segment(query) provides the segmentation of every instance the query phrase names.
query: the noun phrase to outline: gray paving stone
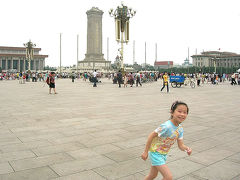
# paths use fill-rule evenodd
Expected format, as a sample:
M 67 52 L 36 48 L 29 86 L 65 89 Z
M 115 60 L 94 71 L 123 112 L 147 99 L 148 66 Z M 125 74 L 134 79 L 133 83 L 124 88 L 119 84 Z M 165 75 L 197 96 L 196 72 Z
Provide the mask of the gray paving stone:
M 28 169 L 40 167 L 45 166 L 52 164 L 60 163 L 75 160 L 72 157 L 64 153 L 58 153 L 60 154 L 55 154 L 44 156 L 32 158 L 30 158 L 14 161 L 10 161 L 11 166 L 12 166 L 15 171 L 19 171 Z
M 99 154 L 105 154 L 120 150 L 122 149 L 118 147 L 111 144 L 103 144 L 105 145 L 96 146 L 91 149 Z
M 47 140 L 54 144 L 63 144 L 76 142 L 79 143 L 81 141 L 89 141 L 93 139 L 94 138 L 90 135 L 88 134 L 82 134 L 78 135 L 68 136 L 52 139 Z
M 192 175 L 186 175 L 186 176 L 176 179 L 179 180 L 209 180 L 204 178 L 203 178 Z
M 208 150 L 198 153 L 192 155 L 188 157 L 186 157 L 186 159 L 205 165 L 209 165 L 218 162 L 218 161 L 223 160 L 227 157 L 228 157 L 235 153 L 232 151 L 223 150 L 218 148 L 213 148 L 209 150 Z
M 132 175 L 120 178 L 117 180 L 143 180 L 145 176 L 139 173 L 134 173 L 136 174 Z
M 63 144 L 53 145 L 41 147 L 33 149 L 32 150 L 37 156 L 41 156 L 44 155 L 56 153 L 65 152 L 71 151 L 83 148 L 84 146 L 79 143 L 75 142 L 71 143 L 69 143 Z
M 93 157 L 99 156 L 101 155 L 96 152 L 92 150 L 87 148 L 83 148 L 83 149 L 76 150 L 74 151 L 70 151 L 66 153 L 68 154 L 74 158 L 75 159 L 80 160 L 87 159 Z
M 240 153 L 237 153 L 227 158 L 226 159 L 230 160 L 237 163 L 240 163 Z
M 93 132 L 99 131 L 99 129 L 97 128 L 90 128 L 92 129 L 84 128 L 86 129 L 80 128 L 76 128 L 76 127 L 75 125 L 73 129 L 69 128 L 63 129 L 65 130 L 61 130 L 61 133 L 65 135 L 65 136 L 69 136 L 80 135 L 89 134 Z
M 36 156 L 33 152 L 29 151 L 17 151 L 13 152 L 5 153 L 0 153 L 0 163 L 3 162 L 11 161 L 16 160 L 27 158 L 36 157 Z
M 107 143 L 111 143 L 115 142 L 124 141 L 125 139 L 116 135 L 112 135 L 112 136 L 103 137 L 99 137 L 93 138 L 90 140 L 83 139 L 79 140 L 79 142 L 87 147 L 92 147 L 105 144 Z
M 39 147 L 52 145 L 51 143 L 45 140 L 41 141 L 34 141 L 26 143 L 9 144 L 8 145 L 0 146 L 0 150 L 3 152 L 12 152 L 16 151 L 29 150 L 33 148 L 37 148 Z
M 240 152 L 240 139 L 236 140 L 234 140 L 227 142 L 224 143 L 223 141 L 224 145 L 224 146 L 219 145 L 215 147 L 217 148 L 221 148 L 222 146 L 222 149 L 228 150 L 236 152 Z
M 48 140 L 50 141 L 52 139 L 58 139 L 64 136 L 62 134 L 57 132 L 58 133 L 50 133 L 46 134 L 46 133 L 39 135 L 37 135 L 29 137 L 19 137 L 19 138 L 22 142 L 37 141 L 44 140 Z
M 7 162 L 5 163 L 0 163 L 0 174 L 5 174 L 13 172 L 13 170 L 9 163 Z
M 39 167 L 41 168 L 37 168 L 23 171 L 15 172 L 13 173 L 0 175 L 0 180 L 34 180 L 45 180 L 58 177 L 59 176 L 48 167 Z
M 144 170 L 148 168 L 148 164 L 144 163 L 143 160 L 139 159 L 133 159 L 128 161 L 117 163 L 119 164 L 112 164 L 107 166 L 94 169 L 94 171 L 103 176 L 109 180 L 121 178 L 128 176 L 130 176 L 135 173 L 137 173 Z
M 93 171 L 89 170 L 91 171 L 85 171 L 78 173 L 67 176 L 64 176 L 57 178 L 51 180 L 106 180 L 106 178 L 104 178 Z
M 105 157 L 101 156 L 96 156 L 98 157 L 92 157 L 85 160 L 77 160 L 63 163 L 59 163 L 54 165 L 50 165 L 50 166 L 55 172 L 61 176 L 68 175 L 75 173 L 82 172 L 80 171 L 90 170 L 98 167 L 105 166 L 110 164 L 114 164 L 115 162 Z
M 4 137 L 2 138 L 1 138 L 0 142 L 0 146 L 9 145 L 7 144 L 12 144 L 21 143 L 21 142 L 18 138 L 14 137 L 16 138 L 9 138 L 5 137 L 7 138 Z
M 230 177 L 235 180 L 240 178 L 236 168 L 239 164 L 240 140 L 239 120 L 240 114 L 238 108 L 240 97 L 235 95 L 239 93 L 240 86 L 233 87 L 226 83 L 215 86 L 209 84 L 193 89 L 186 87 L 174 89 L 170 87 L 170 93 L 160 93 L 161 81 L 145 84 L 140 88 L 119 88 L 106 79 L 102 79 L 102 83 L 97 88 L 93 88 L 91 83 L 78 80 L 73 84 L 69 79 L 56 80 L 58 95 L 48 95 L 48 87 L 43 87 L 43 82 L 31 83 L 20 85 L 14 81 L 0 81 L 0 89 L 3 94 L 11 94 L 11 96 L 0 96 L 0 101 L 6 104 L 0 108 L 0 161 L 3 167 L 1 169 L 3 173 L 1 179 L 31 179 L 74 178 L 78 179 L 87 177 L 89 172 L 92 177 L 109 179 L 94 170 L 103 168 L 106 176 L 110 171 L 118 179 L 142 179 L 149 171 L 150 166 L 149 159 L 145 162 L 140 160 L 148 135 L 162 123 L 170 118 L 169 108 L 174 100 L 181 100 L 187 103 L 190 109 L 188 117 L 183 124 L 184 130 L 184 143 L 193 148 L 193 155 L 189 157 L 178 149 L 176 142 L 170 151 L 167 163 L 178 179 L 208 180 L 220 178 L 226 180 Z M 128 167 L 136 158 L 138 159 L 136 167 Z M 205 168 L 194 171 L 200 162 Z M 9 172 L 11 166 L 22 171 Z M 229 176 L 215 173 L 218 169 Z M 117 172 L 117 167 L 121 167 L 122 174 Z M 203 173 L 203 177 L 192 173 Z M 178 167 L 177 162 L 181 162 L 182 166 Z M 232 171 L 227 170 L 232 166 Z M 224 163 L 228 166 L 224 169 Z M 159 175 L 157 179 L 162 179 Z M 16 164 L 11 165 L 7 162 Z M 21 111 L 18 110 L 21 105 Z
M 211 149 L 221 144 L 222 146 L 222 142 L 217 139 L 211 138 L 206 138 L 196 141 L 190 143 L 189 146 L 192 148 L 193 152 L 200 152 Z
M 142 137 L 138 138 L 133 138 L 129 140 L 119 141 L 121 142 L 113 143 L 113 144 L 123 149 L 131 148 L 134 147 L 138 146 L 143 145 L 147 142 L 144 141 L 146 141 L 146 137 Z
M 174 161 L 167 164 L 169 168 L 173 175 L 174 179 L 176 178 L 176 179 L 187 175 L 204 167 L 203 165 L 190 161 L 184 159 L 180 159 L 175 161 Z
M 240 170 L 240 164 L 236 163 L 227 160 L 223 160 L 216 163 L 202 169 L 191 174 L 193 174 L 197 176 L 205 178 L 209 180 L 230 180 L 236 177 L 237 175 L 238 177 L 240 173 L 239 168 Z
M 144 149 L 144 146 L 140 146 L 131 148 L 128 149 L 120 150 L 105 154 L 105 156 L 117 162 L 126 161 L 126 160 L 135 159 L 136 157 L 140 157 Z

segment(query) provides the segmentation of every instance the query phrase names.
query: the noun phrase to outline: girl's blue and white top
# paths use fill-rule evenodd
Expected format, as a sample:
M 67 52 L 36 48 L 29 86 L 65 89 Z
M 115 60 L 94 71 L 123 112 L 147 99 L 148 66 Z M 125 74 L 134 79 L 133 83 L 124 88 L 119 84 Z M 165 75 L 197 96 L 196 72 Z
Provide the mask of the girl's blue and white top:
M 150 149 L 149 151 L 154 152 L 158 152 L 161 154 L 168 154 L 169 151 L 171 147 L 175 142 L 178 139 L 183 139 L 183 128 L 180 124 L 178 127 L 173 124 L 170 120 L 169 120 L 159 126 L 155 131 L 158 135 L 157 137 L 153 138 Z

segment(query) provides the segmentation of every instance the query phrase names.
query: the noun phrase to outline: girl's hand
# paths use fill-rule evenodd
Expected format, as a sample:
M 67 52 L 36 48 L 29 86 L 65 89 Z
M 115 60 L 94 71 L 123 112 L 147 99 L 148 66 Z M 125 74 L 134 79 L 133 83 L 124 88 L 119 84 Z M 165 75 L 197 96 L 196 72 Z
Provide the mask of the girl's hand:
M 191 155 L 192 151 L 192 149 L 188 147 L 186 151 L 188 155 Z
M 145 161 L 148 157 L 148 152 L 144 152 L 143 154 L 142 152 L 141 158 Z

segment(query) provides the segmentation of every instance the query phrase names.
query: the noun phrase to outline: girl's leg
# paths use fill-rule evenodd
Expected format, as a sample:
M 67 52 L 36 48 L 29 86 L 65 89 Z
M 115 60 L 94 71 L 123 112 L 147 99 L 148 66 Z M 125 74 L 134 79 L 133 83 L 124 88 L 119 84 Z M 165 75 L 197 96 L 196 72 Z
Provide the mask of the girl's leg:
M 156 167 L 157 166 L 151 166 L 151 168 L 149 174 L 150 175 L 148 175 L 143 179 L 146 180 L 152 180 L 157 177 L 158 173 L 158 171 Z
M 173 178 L 172 179 L 172 175 L 170 171 L 170 170 L 167 165 L 163 164 L 165 165 L 157 166 L 156 165 L 157 170 L 162 174 L 163 178 L 162 180 L 172 180 Z

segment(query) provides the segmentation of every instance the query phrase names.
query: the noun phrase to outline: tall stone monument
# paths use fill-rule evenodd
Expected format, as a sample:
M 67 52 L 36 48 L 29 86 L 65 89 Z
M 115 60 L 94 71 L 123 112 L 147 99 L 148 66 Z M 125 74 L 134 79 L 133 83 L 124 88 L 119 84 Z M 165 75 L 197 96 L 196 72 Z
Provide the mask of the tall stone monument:
M 86 12 L 87 16 L 87 53 L 85 54 L 85 58 L 83 61 L 79 61 L 79 69 L 82 70 L 87 71 L 97 69 L 97 70 L 101 70 L 105 69 L 106 70 L 110 68 L 111 62 L 112 61 L 107 61 L 104 59 L 104 55 L 102 52 L 102 19 L 103 11 L 102 11 L 96 7 L 92 7 L 91 9 Z

